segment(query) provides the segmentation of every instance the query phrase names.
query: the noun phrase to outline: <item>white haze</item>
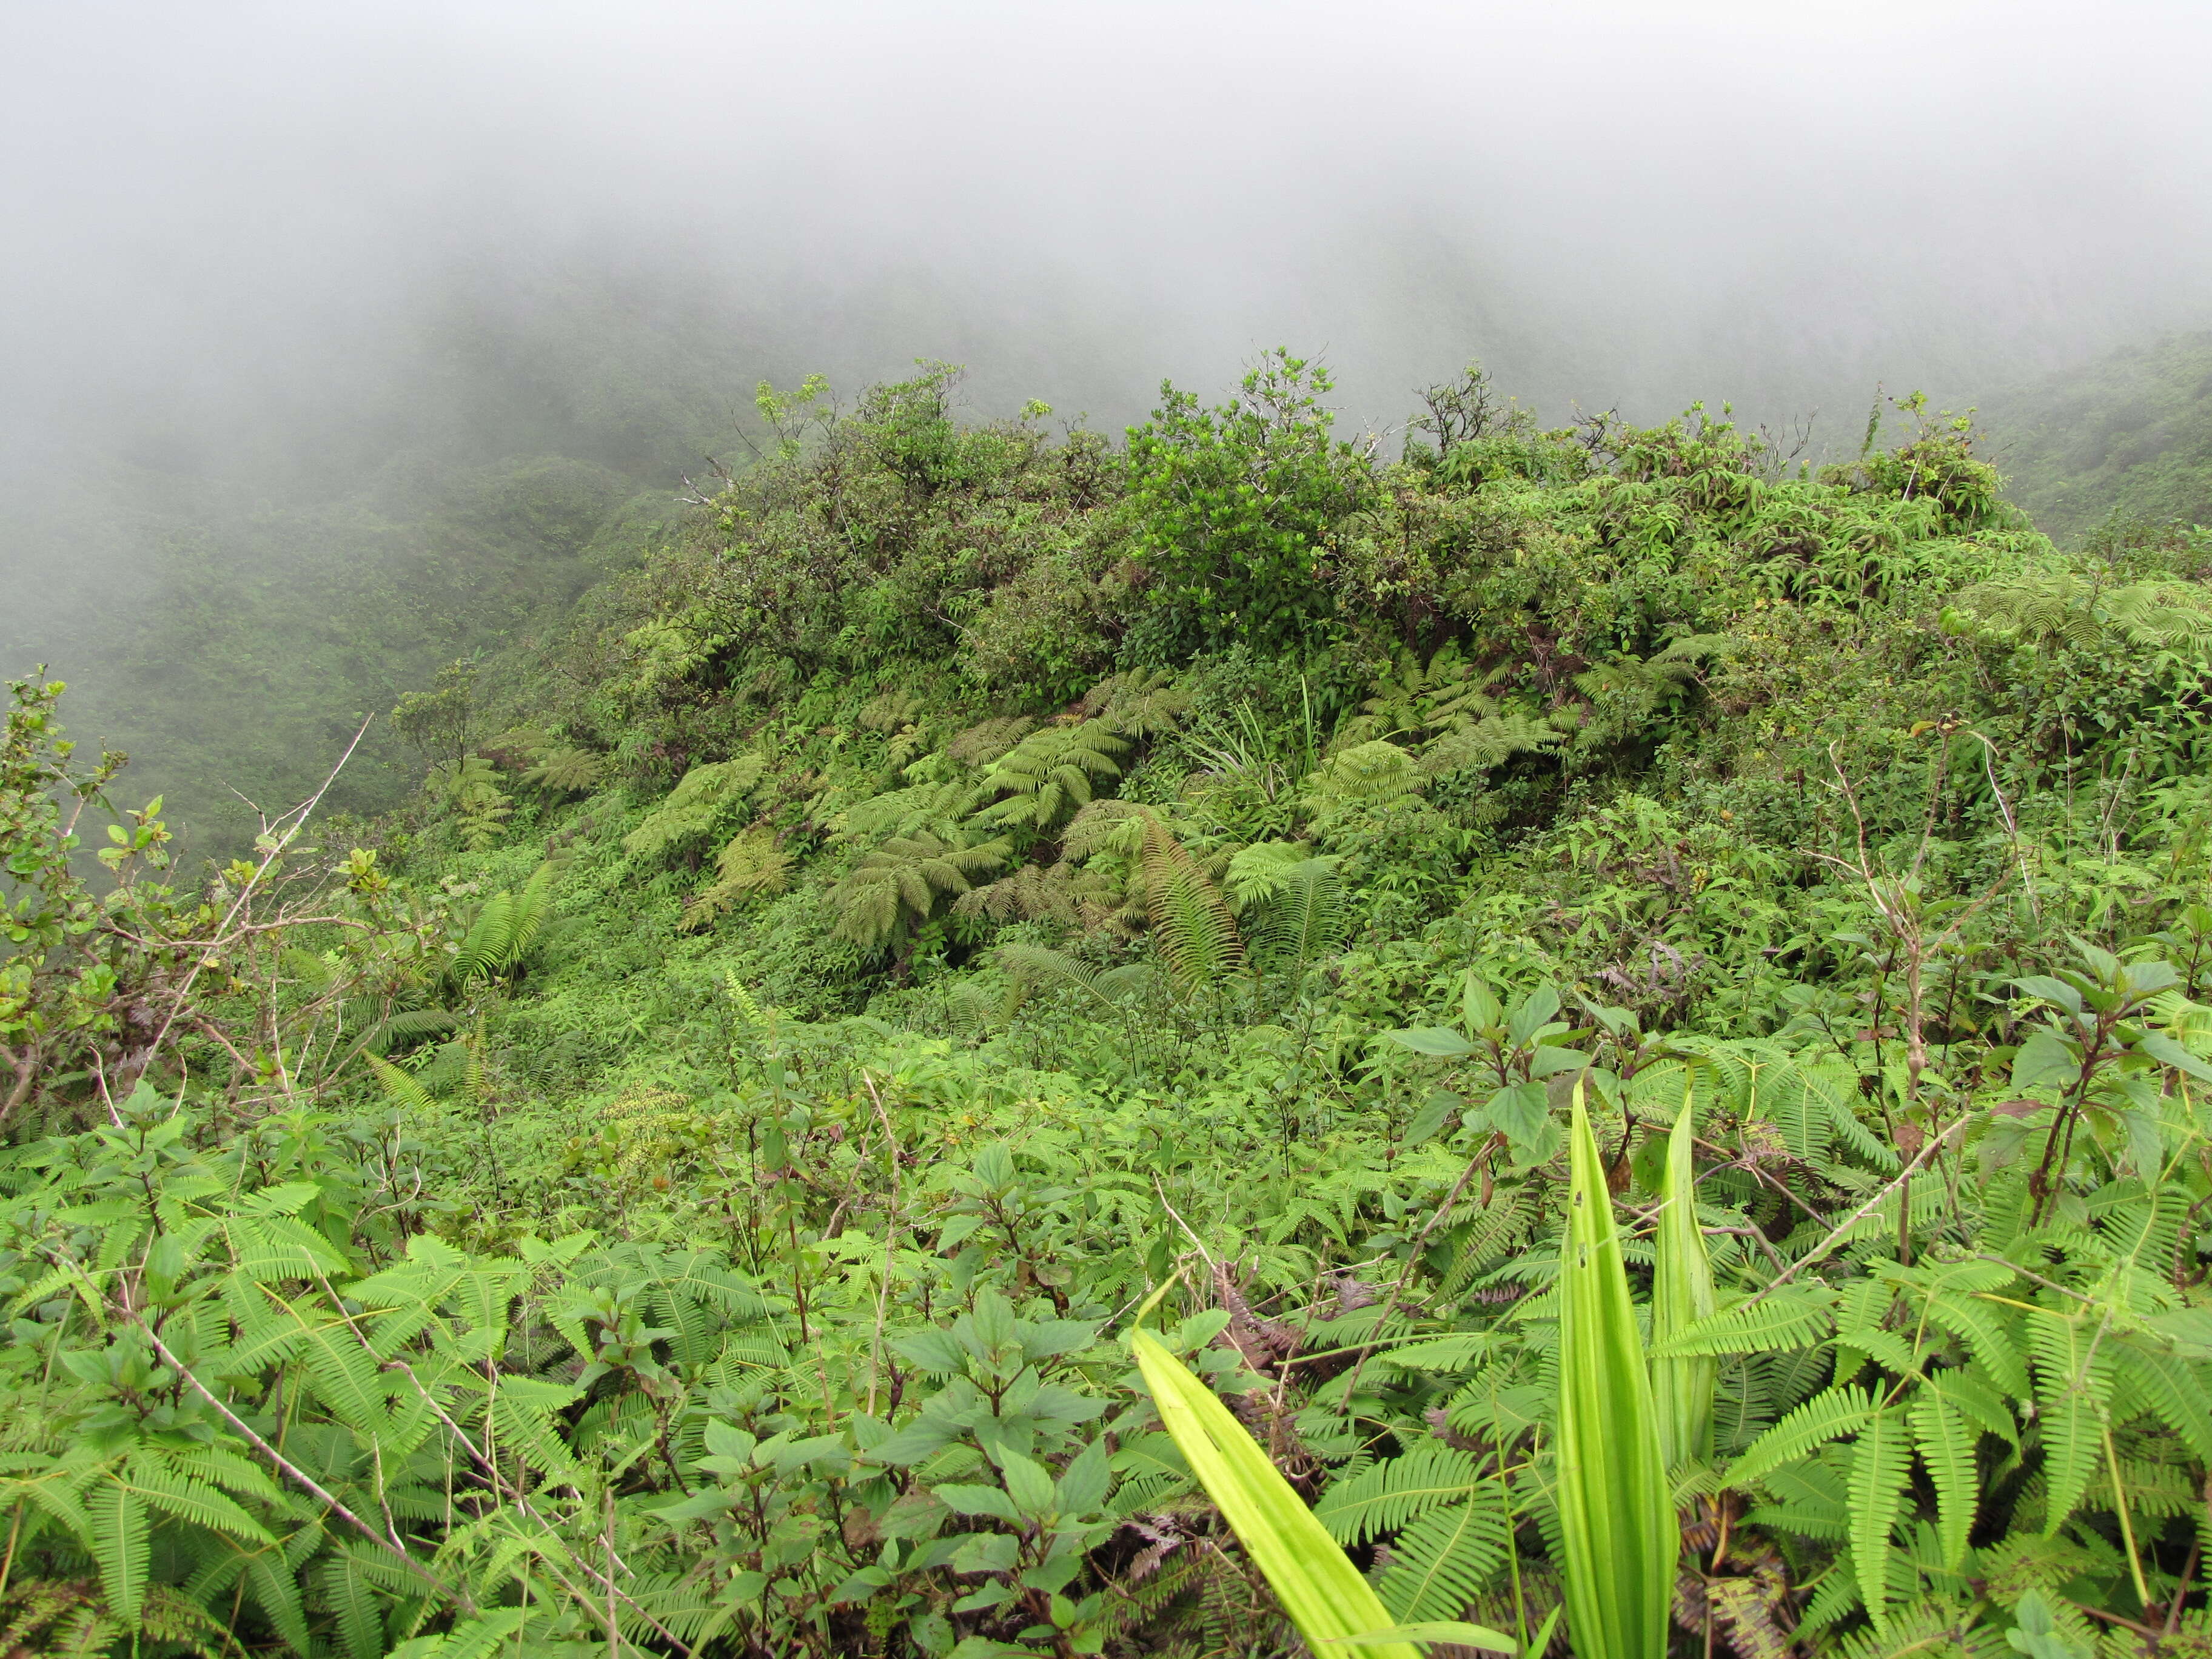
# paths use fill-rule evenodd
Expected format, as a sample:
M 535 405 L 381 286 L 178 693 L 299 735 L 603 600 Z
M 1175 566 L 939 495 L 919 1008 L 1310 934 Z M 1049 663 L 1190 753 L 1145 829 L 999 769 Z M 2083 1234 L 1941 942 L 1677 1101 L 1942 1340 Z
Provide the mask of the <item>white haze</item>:
M 1141 417 L 1163 376 L 1212 393 L 1258 349 L 1283 343 L 1329 362 L 1351 425 L 1401 421 L 1413 388 L 1475 356 L 1547 416 L 1610 405 L 1655 419 L 1696 398 L 1854 437 L 1877 383 L 1958 402 L 2161 329 L 2212 324 L 2212 131 L 2203 103 L 2212 9 L 2200 3 L 1514 4 L 913 3 L 169 5 L 6 0 L 0 71 L 0 668 L 55 655 L 91 664 L 154 534 L 171 534 L 195 491 L 331 497 L 402 453 L 504 455 L 575 447 L 663 484 L 702 450 L 733 453 L 753 381 L 823 369 L 847 392 L 926 357 L 965 362 L 974 409 L 1000 414 L 1033 395 L 1109 426 Z

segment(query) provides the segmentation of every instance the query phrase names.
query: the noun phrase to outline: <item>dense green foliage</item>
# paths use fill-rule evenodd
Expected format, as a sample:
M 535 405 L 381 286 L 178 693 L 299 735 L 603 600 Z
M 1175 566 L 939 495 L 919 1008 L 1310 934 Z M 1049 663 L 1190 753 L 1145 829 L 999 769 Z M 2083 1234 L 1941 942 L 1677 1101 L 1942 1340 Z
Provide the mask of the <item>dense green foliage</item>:
M 1654 429 L 1601 419 L 1547 431 L 1472 375 L 1431 391 L 1401 459 L 1336 439 L 1305 366 L 1277 356 L 1220 410 L 1173 392 L 1125 445 L 1021 419 L 963 428 L 941 368 L 839 409 L 818 384 L 760 398 L 779 444 L 634 569 L 585 596 L 560 637 L 418 683 L 392 719 L 427 771 L 415 805 L 380 821 L 296 813 L 197 887 L 168 873 L 157 808 L 124 819 L 101 888 L 70 858 L 76 809 L 114 790 L 62 747 L 51 686 L 18 686 L 5 752 L 10 953 L 0 963 L 8 1540 L 0 1614 L 26 1643 L 449 1658 L 592 1647 L 678 1654 L 1290 1654 L 1297 1638 L 1172 1434 L 1129 1346 L 1139 1318 L 1216 1391 L 1403 1629 L 1466 1621 L 1595 1659 L 1651 1650 L 1662 1604 L 1683 1655 L 2200 1652 L 2211 1639 L 2197 1550 L 2212 1439 L 2204 1214 L 2212 1205 L 2212 853 L 2203 749 L 2212 612 L 2185 535 L 2063 556 L 2005 501 L 1969 426 L 1901 404 L 1904 442 L 1815 472 L 1700 409 Z

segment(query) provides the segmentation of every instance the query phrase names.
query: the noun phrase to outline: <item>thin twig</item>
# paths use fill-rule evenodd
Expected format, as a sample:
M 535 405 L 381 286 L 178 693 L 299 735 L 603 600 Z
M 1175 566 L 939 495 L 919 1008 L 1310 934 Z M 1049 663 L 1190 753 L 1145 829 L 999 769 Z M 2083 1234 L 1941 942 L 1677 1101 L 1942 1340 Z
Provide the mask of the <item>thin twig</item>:
M 162 1359 L 177 1371 L 182 1380 L 276 1468 L 335 1515 L 358 1530 L 363 1536 L 397 1559 L 406 1570 L 473 1617 L 477 1610 L 465 1591 L 450 1587 L 415 1560 L 398 1540 L 384 1536 L 276 1449 L 202 1383 L 196 1375 L 176 1357 L 149 1324 L 134 1318 L 133 1322 Z
M 1414 1238 L 1401 1274 L 1372 1328 L 1372 1335 L 1378 1340 L 1387 1328 L 1389 1319 L 1400 1304 L 1420 1259 L 1421 1250 L 1428 1237 L 1455 1206 L 1472 1179 L 1497 1152 L 1499 1137 L 1494 1134 L 1468 1164 L 1455 1184 Z M 1340 1415 L 1347 1415 L 1366 1359 L 1377 1344 L 1372 1340 L 1362 1348 L 1344 1390 Z
M 1963 1119 L 1931 1137 L 1917 1155 L 1889 1182 L 1856 1210 L 1803 1256 L 1737 1308 L 1738 1312 L 1756 1305 L 1808 1266 L 1825 1256 L 1862 1219 L 1925 1165 L 1942 1145 L 1966 1126 Z
M 292 831 L 277 838 L 241 888 L 217 933 L 227 935 L 258 883 L 333 784 L 373 722 L 374 715 L 365 720 L 321 786 L 307 801 L 276 821 L 280 825 L 288 818 L 297 818 Z M 196 979 L 210 958 L 204 953 L 196 957 L 183 982 L 173 994 L 170 1011 L 148 1046 L 141 1073 L 149 1069 L 170 1030 L 184 1007 Z

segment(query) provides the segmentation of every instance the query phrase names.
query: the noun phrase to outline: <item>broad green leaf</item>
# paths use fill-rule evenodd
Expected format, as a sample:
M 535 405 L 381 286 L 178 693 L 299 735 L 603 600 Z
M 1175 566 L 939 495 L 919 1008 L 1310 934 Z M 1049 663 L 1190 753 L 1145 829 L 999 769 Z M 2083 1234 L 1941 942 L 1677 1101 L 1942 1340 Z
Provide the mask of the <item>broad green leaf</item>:
M 2038 1026 L 2029 1032 L 2015 1053 L 2010 1084 L 2016 1091 L 2041 1085 L 2062 1085 L 2071 1082 L 2078 1075 L 2080 1062 L 2076 1055 L 2059 1036 L 2047 1028 Z
M 1382 1034 L 1385 1039 L 1419 1054 L 1432 1057 L 1451 1059 L 1463 1058 L 1478 1052 L 1477 1048 L 1459 1033 L 1445 1027 L 1396 1029 Z

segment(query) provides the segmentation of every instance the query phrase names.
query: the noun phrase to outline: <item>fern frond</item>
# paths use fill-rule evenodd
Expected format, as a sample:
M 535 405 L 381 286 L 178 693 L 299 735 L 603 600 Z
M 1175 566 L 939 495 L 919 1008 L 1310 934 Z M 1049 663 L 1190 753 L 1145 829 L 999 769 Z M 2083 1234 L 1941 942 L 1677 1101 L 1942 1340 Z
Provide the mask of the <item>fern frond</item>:
M 1427 1512 L 1392 1540 L 1392 1562 L 1376 1581 L 1376 1591 L 1395 1618 L 1404 1623 L 1456 1619 L 1480 1596 L 1504 1557 L 1508 1542 L 1502 1512 L 1496 1505 L 1474 1499 Z
M 1226 902 L 1188 851 L 1155 819 L 1146 820 L 1143 856 L 1150 915 L 1157 946 L 1176 979 L 1186 992 L 1238 972 L 1244 964 L 1244 945 Z
M 1344 749 L 1323 763 L 1304 782 L 1304 793 L 1317 811 L 1355 802 L 1382 802 L 1399 799 L 1420 788 L 1422 781 L 1411 754 L 1387 739 L 1376 739 Z
M 150 1522 L 145 1501 L 140 1493 L 114 1474 L 98 1479 L 83 1500 L 83 1509 L 91 1520 L 91 1531 L 85 1541 L 98 1565 L 108 1608 L 127 1627 L 135 1625 L 139 1617 L 150 1568 Z
M 387 1097 L 394 1105 L 420 1113 L 434 1113 L 438 1103 L 429 1092 L 413 1077 L 379 1054 L 371 1053 L 363 1056 L 383 1085 Z
M 1937 1494 L 1938 1535 L 1945 1566 L 1956 1570 L 1964 1561 L 1978 1505 L 1978 1475 L 1975 1456 L 1976 1433 L 1942 1395 L 1929 1389 L 1920 1392 L 1911 1410 L 1916 1444 Z
M 1358 1544 L 1404 1528 L 1416 1516 L 1440 1504 L 1466 1500 L 1477 1478 L 1472 1455 L 1438 1444 L 1422 1444 L 1398 1456 L 1378 1461 L 1354 1477 L 1332 1485 L 1315 1507 L 1315 1516 L 1339 1543 Z
M 585 793 L 599 787 L 605 774 L 605 757 L 580 745 L 548 746 L 538 751 L 533 765 L 522 775 L 522 781 L 551 794 Z
M 1800 1458 L 1820 1444 L 1858 1432 L 1872 1416 L 1875 1404 L 1871 1392 L 1863 1387 L 1848 1385 L 1825 1391 L 1787 1413 L 1730 1464 L 1728 1474 L 1731 1484 L 1741 1485 L 1760 1480 L 1768 1473 Z
M 757 785 L 765 769 L 765 757 L 750 752 L 733 759 L 692 767 L 660 805 L 623 838 L 624 852 L 642 861 L 659 860 L 708 838 L 729 811 L 742 804 Z
M 2092 1352 L 2092 1335 L 2071 1318 L 2044 1312 L 2028 1320 L 2028 1339 L 2035 1361 L 2035 1379 L 2046 1495 L 2044 1536 L 2052 1537 L 2081 1502 L 2101 1459 L 2106 1410 L 2110 1400 L 2111 1360 L 2104 1352 Z
M 1808 1346 L 1824 1339 L 1833 1328 L 1837 1305 L 1835 1292 L 1824 1289 L 1809 1288 L 1778 1294 L 1752 1307 L 1726 1310 L 1693 1323 L 1653 1349 L 1655 1358 L 1669 1358 L 1777 1351 Z
M 1282 967 L 1296 983 L 1312 965 L 1339 950 L 1350 927 L 1344 886 L 1334 857 L 1308 858 L 1278 872 L 1276 891 L 1261 904 L 1251 948 L 1255 958 Z
M 1873 1412 L 1859 1432 L 1846 1481 L 1850 1510 L 1850 1548 L 1863 1601 L 1878 1627 L 1887 1620 L 1887 1577 L 1893 1531 L 1911 1477 L 1911 1439 L 1904 1412 L 1887 1407 Z
M 1545 721 L 1515 709 L 1501 713 L 1492 713 L 1434 738 L 1422 749 L 1419 762 L 1420 772 L 1437 777 L 1471 769 L 1490 770 L 1521 753 L 1542 752 L 1556 747 L 1560 739 L 1559 732 Z

